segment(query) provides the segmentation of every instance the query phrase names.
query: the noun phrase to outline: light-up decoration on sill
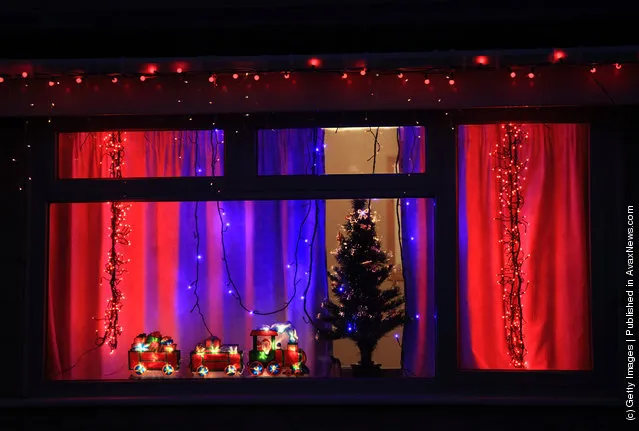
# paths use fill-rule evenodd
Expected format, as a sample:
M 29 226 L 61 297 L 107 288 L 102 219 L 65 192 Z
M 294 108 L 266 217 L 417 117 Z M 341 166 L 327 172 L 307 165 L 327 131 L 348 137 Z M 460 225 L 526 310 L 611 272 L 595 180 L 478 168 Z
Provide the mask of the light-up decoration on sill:
M 190 366 L 191 372 L 202 377 L 209 376 L 210 373 L 224 373 L 229 376 L 240 376 L 243 370 L 243 353 L 236 344 L 222 344 L 220 338 L 213 336 L 197 344 L 191 353 L 191 359 Z M 201 373 L 203 367 L 207 370 L 205 374 Z
M 529 160 L 523 158 L 521 151 L 528 138 L 528 134 L 522 130 L 521 126 L 510 123 L 502 126 L 503 137 L 495 145 L 494 149 L 489 155 L 494 158 L 494 165 L 492 169 L 495 173 L 499 188 L 499 214 L 495 219 L 501 223 L 502 233 L 499 243 L 502 247 L 504 264 L 497 276 L 499 285 L 502 290 L 502 296 L 504 312 L 502 317 L 504 321 L 506 342 L 511 366 L 518 368 L 528 367 L 525 361 L 526 351 L 524 341 L 522 296 L 529 286 L 529 282 L 524 279 L 523 265 L 530 255 L 525 255 L 522 249 L 522 226 L 525 234 L 526 216 L 520 213 L 524 203 L 522 188 L 522 183 L 526 178 L 527 164 Z
M 155 372 L 154 377 L 160 372 L 166 377 L 172 377 L 179 368 L 180 353 L 172 338 L 168 336 L 162 336 L 161 332 L 156 331 L 149 334 L 141 333 L 135 337 L 129 351 L 129 368 L 135 376 L 145 376 L 149 370 Z
M 282 375 L 286 376 L 295 375 L 306 375 L 310 373 L 306 363 L 307 359 L 305 353 L 298 345 L 297 329 L 289 322 L 263 326 L 250 332 L 253 339 L 253 349 L 249 351 L 249 363 L 248 368 L 251 375 L 256 377 L 265 375 L 272 377 Z

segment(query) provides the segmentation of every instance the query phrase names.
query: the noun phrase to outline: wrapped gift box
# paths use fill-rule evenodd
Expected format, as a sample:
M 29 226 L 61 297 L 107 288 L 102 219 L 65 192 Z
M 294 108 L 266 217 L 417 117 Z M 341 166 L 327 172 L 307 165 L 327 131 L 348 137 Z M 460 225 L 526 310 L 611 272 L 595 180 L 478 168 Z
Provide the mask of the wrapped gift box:
M 235 365 L 240 372 L 243 367 L 242 358 L 243 352 L 240 350 L 238 345 L 229 345 L 211 344 L 207 343 L 205 348 L 203 345 L 198 345 L 195 351 L 191 352 L 191 356 L 190 367 L 192 372 L 197 372 L 198 367 L 203 366 L 207 367 L 210 372 L 224 371 L 228 365 Z
M 142 363 L 147 370 L 162 370 L 165 364 L 170 364 L 175 370 L 179 370 L 180 356 L 180 350 L 174 350 L 170 352 L 163 352 L 143 351 L 129 350 L 129 369 L 132 371 L 137 364 Z

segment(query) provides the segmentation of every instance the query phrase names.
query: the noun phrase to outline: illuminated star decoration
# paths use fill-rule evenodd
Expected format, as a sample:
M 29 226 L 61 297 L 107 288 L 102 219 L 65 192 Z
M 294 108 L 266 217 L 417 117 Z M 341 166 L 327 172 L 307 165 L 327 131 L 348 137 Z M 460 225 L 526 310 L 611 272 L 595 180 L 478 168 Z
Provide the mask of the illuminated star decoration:
M 124 331 L 119 321 L 119 317 L 124 296 L 119 287 L 123 275 L 127 270 L 123 267 L 130 261 L 118 250 L 119 246 L 130 245 L 128 237 L 131 229 L 126 220 L 126 215 L 130 206 L 126 203 L 113 201 L 108 203 L 111 213 L 108 238 L 110 243 L 110 247 L 107 253 L 107 262 L 105 266 L 106 276 L 101 279 L 100 286 L 104 280 L 108 281 L 111 295 L 107 302 L 103 320 L 104 324 L 103 335 L 99 335 L 95 343 L 99 346 L 106 344 L 110 347 L 112 354 L 118 347 L 118 337 Z M 124 163 L 124 142 L 126 141 L 125 132 L 113 132 L 106 135 L 104 145 L 106 153 L 110 160 L 109 171 L 109 178 L 122 179 L 122 167 Z
M 522 159 L 521 152 L 523 145 L 528 140 L 528 134 L 522 131 L 521 125 L 507 124 L 502 126 L 504 134 L 500 141 L 495 144 L 494 150 L 490 154 L 494 159 L 495 164 L 492 170 L 496 173 L 496 178 L 499 184 L 499 214 L 496 218 L 502 225 L 502 233 L 499 243 L 502 247 L 504 258 L 504 263 L 498 276 L 498 283 L 502 290 L 503 306 L 504 310 L 503 315 L 507 347 L 511 365 L 515 368 L 527 368 L 525 357 L 527 353 L 524 342 L 524 324 L 522 298 L 530 282 L 525 280 L 522 270 L 524 263 L 530 255 L 524 255 L 521 242 L 522 229 L 526 227 L 526 216 L 521 214 L 524 201 L 521 184 L 526 178 L 527 164 L 529 159 Z

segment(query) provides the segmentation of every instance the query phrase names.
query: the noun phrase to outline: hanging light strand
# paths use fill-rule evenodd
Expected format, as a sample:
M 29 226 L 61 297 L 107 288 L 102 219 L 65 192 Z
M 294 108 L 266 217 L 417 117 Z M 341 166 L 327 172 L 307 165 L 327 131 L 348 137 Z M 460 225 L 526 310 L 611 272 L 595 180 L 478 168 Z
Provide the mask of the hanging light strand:
M 524 341 L 524 323 L 522 297 L 529 284 L 522 269 L 525 262 L 530 255 L 525 255 L 522 248 L 522 229 L 524 235 L 527 224 L 525 217 L 521 212 L 524 202 L 522 190 L 522 184 L 526 177 L 528 159 L 522 157 L 523 144 L 528 140 L 528 134 L 522 130 L 522 126 L 510 123 L 502 126 L 503 136 L 495 145 L 494 150 L 489 155 L 494 158 L 494 170 L 499 188 L 499 213 L 496 218 L 502 225 L 501 235 L 499 242 L 503 252 L 503 266 L 497 275 L 498 283 L 502 290 L 503 308 L 503 315 L 506 343 L 511 366 L 515 368 L 527 368 L 525 357 L 527 353 Z
M 119 249 L 120 246 L 130 246 L 129 236 L 131 229 L 126 219 L 127 213 L 130 206 L 124 202 L 113 201 L 108 203 L 110 210 L 109 239 L 110 247 L 107 253 L 107 262 L 104 269 L 106 275 L 100 282 L 107 281 L 110 289 L 110 293 L 103 319 L 104 325 L 103 335 L 99 336 L 96 341 L 97 346 L 109 345 L 111 355 L 118 347 L 118 337 L 122 334 L 123 330 L 119 320 L 122 302 L 125 298 L 119 286 L 126 271 L 125 265 L 130 262 Z M 122 179 L 122 167 L 124 163 L 124 142 L 126 141 L 125 132 L 116 131 L 108 134 L 105 138 L 105 144 L 106 154 L 110 161 L 109 168 L 109 178 Z

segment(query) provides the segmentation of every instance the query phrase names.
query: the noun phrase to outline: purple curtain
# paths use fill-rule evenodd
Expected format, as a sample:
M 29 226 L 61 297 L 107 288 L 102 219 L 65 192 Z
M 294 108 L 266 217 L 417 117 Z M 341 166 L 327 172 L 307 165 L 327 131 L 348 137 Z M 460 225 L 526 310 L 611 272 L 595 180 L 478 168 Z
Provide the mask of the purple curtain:
M 420 377 L 434 376 L 436 317 L 433 298 L 434 278 L 434 215 L 435 203 L 434 199 L 414 198 L 405 198 L 400 200 L 402 269 L 404 280 L 407 314 L 410 319 L 404 328 L 402 339 L 402 357 L 404 372 L 408 375 Z M 400 127 L 398 131 L 398 139 L 400 154 L 399 173 L 421 173 L 425 171 L 425 133 L 423 127 Z
M 323 200 L 290 200 L 286 201 L 252 201 L 254 231 L 257 236 L 254 242 L 254 265 L 256 292 L 269 292 L 254 303 L 261 310 L 274 310 L 282 306 L 286 301 L 291 300 L 286 311 L 278 314 L 279 320 L 290 320 L 297 329 L 301 347 L 307 351 L 312 375 L 324 376 L 330 367 L 330 343 L 316 341 L 314 328 L 308 317 L 314 318 L 320 303 L 328 294 L 325 237 L 325 204 Z M 324 175 L 324 132 L 320 129 L 286 129 L 282 130 L 264 130 L 259 132 L 258 171 L 260 175 Z M 257 323 L 274 323 L 271 316 L 256 316 L 253 320 Z M 240 269 L 242 262 L 237 262 L 236 266 Z M 235 203 L 236 207 L 247 204 Z

